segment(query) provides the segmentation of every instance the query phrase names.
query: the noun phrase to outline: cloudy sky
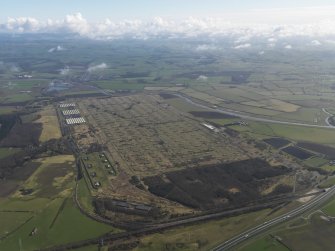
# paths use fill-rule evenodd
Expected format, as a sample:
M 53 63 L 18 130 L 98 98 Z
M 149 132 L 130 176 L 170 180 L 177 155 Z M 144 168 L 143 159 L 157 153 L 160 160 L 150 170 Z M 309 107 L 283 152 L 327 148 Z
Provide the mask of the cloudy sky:
M 1 5 L 0 16 L 3 22 L 8 17 L 16 17 L 27 16 L 45 20 L 49 18 L 54 19 L 60 19 L 68 14 L 80 12 L 90 21 L 97 21 L 103 18 L 121 19 L 138 18 L 149 18 L 158 16 L 174 18 L 179 18 L 191 16 L 201 17 L 208 16 L 221 16 L 227 14 L 227 12 L 242 12 L 254 9 L 262 9 L 285 8 L 290 9 L 306 7 L 335 5 L 334 0 L 283 0 L 279 1 L 269 0 L 236 0 L 232 1 L 218 0 L 121 0 L 41 0 L 11 0 L 9 1 L 2 1 Z
M 215 0 L 111 0 L 11 0 L 9 1 L 2 1 L 0 9 L 0 32 L 70 32 L 90 37 L 106 37 L 113 38 L 131 34 L 132 36 L 145 38 L 162 34 L 171 34 L 188 37 L 207 34 L 212 36 L 217 35 L 237 34 L 249 36 L 297 36 L 304 35 L 316 37 L 335 35 L 335 0 L 283 0 L 279 1 L 265 0 L 237 0 L 231 1 Z

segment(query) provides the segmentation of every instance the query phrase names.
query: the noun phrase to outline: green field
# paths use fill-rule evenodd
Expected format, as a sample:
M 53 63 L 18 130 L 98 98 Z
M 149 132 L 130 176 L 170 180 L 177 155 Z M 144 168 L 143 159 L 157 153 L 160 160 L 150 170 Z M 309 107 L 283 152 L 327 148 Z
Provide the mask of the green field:
M 1 221 L 0 230 L 0 238 L 4 236 L 8 235 L 17 229 L 22 225 L 24 224 L 33 217 L 33 213 L 31 212 L 11 212 L 5 211 L 7 212 L 1 212 L 0 210 L 0 217 Z
M 310 167 L 322 167 L 322 169 L 324 165 L 330 161 L 319 157 L 313 157 L 311 158 L 310 158 L 303 162 L 306 165 Z
M 75 185 L 73 173 L 73 169 L 74 159 L 72 155 L 60 155 L 41 159 L 37 162 L 39 166 L 35 172 L 24 183 L 24 188 L 33 188 L 34 190 L 32 194 L 24 196 L 17 192 L 10 198 L 6 198 L 0 199 L 0 232 L 1 236 L 7 235 L 0 242 L 0 250 L 31 250 L 78 241 L 99 236 L 109 232 L 114 232 L 121 231 L 110 226 L 95 221 L 82 214 L 76 206 L 72 197 Z M 85 208 L 91 206 L 90 201 L 90 195 L 85 183 L 85 179 L 81 179 L 79 187 L 79 197 L 81 202 L 85 203 Z M 37 231 L 34 235 L 30 235 L 34 229 Z
M 35 163 L 39 165 L 38 169 L 24 182 L 23 186 L 26 188 L 33 189 L 33 192 L 31 196 L 51 198 L 58 197 L 60 194 L 65 195 L 69 194 L 74 186 L 74 157 L 71 155 L 60 155 L 34 161 Z M 16 197 L 21 197 L 17 192 Z
M 291 251 L 283 245 L 277 240 L 274 237 L 268 236 L 265 237 L 260 239 L 254 242 L 250 245 L 248 247 L 242 248 L 241 247 L 240 251 L 283 251 Z
M 0 103 L 4 104 L 19 103 L 24 102 L 31 101 L 35 98 L 33 96 L 27 93 L 22 93 L 18 94 L 13 94 L 3 97 L 0 98 Z
M 335 146 L 335 130 L 331 128 L 319 128 L 288 125 L 270 123 L 256 122 L 249 122 L 248 126 L 235 126 L 231 128 L 241 132 L 244 132 L 256 138 L 261 139 L 271 137 L 281 137 L 289 139 L 295 141 L 310 141 L 316 143 L 324 144 L 332 146 Z
M 324 206 L 322 210 L 329 215 L 335 217 L 335 199 L 333 200 L 326 205 Z M 332 182 L 334 182 L 335 181 L 333 177 Z
M 84 175 L 88 184 L 91 190 L 95 191 L 94 183 L 96 182 L 100 182 L 101 183 L 101 187 L 107 187 L 109 183 L 109 178 L 115 176 L 116 172 L 114 168 L 109 160 L 104 153 L 92 153 L 84 156 L 83 157 L 83 171 L 85 175 Z
M 94 83 L 99 87 L 103 89 L 112 90 L 143 90 L 146 85 L 145 84 L 133 83 L 128 83 L 126 82 L 122 83 L 117 82 L 117 83 L 110 81 L 111 82 L 105 81 L 98 81 Z
M 16 148 L 0 148 L 0 159 L 10 156 L 20 151 L 20 149 Z
M 77 192 L 78 200 L 82 208 L 87 212 L 94 212 L 94 208 L 92 202 L 90 187 L 91 185 L 88 180 L 85 173 L 84 172 L 84 177 L 78 181 L 78 185 Z
M 98 236 L 111 231 L 116 231 L 114 228 L 94 221 L 81 214 L 79 210 L 75 206 L 71 198 L 59 198 L 51 201 L 42 207 L 35 213 L 33 218 L 16 231 L 11 234 L 5 239 L 0 242 L 0 250 L 18 250 L 21 242 L 22 249 L 27 250 L 33 250 L 37 248 L 45 247 L 62 244 L 69 242 L 77 241 Z M 33 236 L 29 235 L 34 228 L 37 228 L 37 233 Z
M 327 179 L 318 186 L 321 188 L 327 188 L 332 186 L 335 185 L 335 177 L 330 177 Z

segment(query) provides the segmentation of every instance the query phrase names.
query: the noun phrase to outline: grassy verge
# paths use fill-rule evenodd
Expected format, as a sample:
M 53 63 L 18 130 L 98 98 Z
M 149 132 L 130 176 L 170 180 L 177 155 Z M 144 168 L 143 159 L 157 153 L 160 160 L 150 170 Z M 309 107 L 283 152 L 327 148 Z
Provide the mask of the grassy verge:
M 266 236 L 266 237 L 258 239 L 250 245 L 246 247 L 240 249 L 240 251 L 265 251 L 269 250 L 274 251 L 290 251 L 289 249 L 282 244 L 275 238 L 271 236 Z

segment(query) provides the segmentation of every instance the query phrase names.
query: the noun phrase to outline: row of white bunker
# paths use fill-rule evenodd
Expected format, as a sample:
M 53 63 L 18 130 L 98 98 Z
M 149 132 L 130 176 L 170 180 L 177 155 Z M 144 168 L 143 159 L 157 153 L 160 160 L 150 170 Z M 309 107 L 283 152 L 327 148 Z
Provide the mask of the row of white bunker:
M 74 103 L 62 103 L 58 105 L 60 106 L 58 107 L 63 108 L 76 107 L 76 104 Z
M 78 109 L 75 109 L 71 110 L 63 110 L 62 112 L 64 116 L 71 115 L 80 115 L 80 113 Z
M 66 119 L 66 122 L 68 125 L 81 124 L 86 122 L 84 118 L 82 117 L 78 117 L 80 118 L 70 118 Z
M 86 123 L 86 120 L 82 117 L 80 116 L 80 112 L 77 108 L 76 110 L 76 104 L 74 103 L 61 103 L 60 102 L 59 107 L 62 108 L 62 113 L 65 119 L 67 125 L 75 125 L 79 124 Z M 67 110 L 63 110 L 65 108 Z

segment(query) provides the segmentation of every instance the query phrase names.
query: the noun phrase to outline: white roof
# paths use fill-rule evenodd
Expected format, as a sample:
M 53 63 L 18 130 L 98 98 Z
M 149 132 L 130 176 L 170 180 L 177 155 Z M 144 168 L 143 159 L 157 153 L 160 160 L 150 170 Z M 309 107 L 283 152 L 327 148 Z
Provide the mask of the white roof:
M 75 115 L 80 114 L 79 110 L 77 109 L 73 109 L 75 110 L 66 110 L 62 111 L 63 115 Z
M 66 119 L 66 122 L 68 125 L 79 124 L 85 123 L 87 121 L 82 117 L 78 117 L 80 118 L 72 118 Z
M 71 107 L 75 107 L 76 106 L 75 103 L 63 103 L 59 104 L 59 107 L 62 108 Z

